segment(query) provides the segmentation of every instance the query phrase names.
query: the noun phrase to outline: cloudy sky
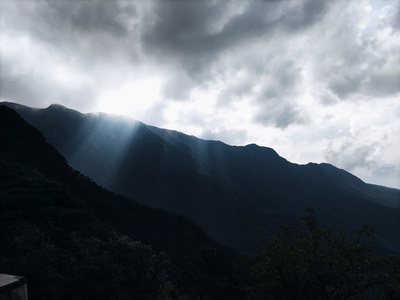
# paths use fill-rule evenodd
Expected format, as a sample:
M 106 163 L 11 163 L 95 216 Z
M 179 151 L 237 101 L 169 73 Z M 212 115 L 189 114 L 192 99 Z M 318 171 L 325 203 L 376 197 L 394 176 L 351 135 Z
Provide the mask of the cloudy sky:
M 87 113 L 100 111 L 127 115 L 151 125 L 177 130 L 206 139 L 217 139 L 232 145 L 257 144 L 274 148 L 280 155 L 294 163 L 327 162 L 351 172 L 367 182 L 400 188 L 400 70 L 400 6 L 398 1 L 316 1 L 260 1 L 44 1 L 0 0 L 0 101 L 10 101 L 41 108 L 56 103 Z

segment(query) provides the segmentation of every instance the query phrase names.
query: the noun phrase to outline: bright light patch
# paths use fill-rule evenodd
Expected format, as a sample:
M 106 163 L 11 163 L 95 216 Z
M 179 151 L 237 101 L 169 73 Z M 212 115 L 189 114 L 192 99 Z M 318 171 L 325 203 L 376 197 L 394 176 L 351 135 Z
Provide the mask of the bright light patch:
M 133 115 L 137 118 L 144 114 L 159 98 L 159 91 L 160 83 L 155 79 L 146 79 L 129 83 L 116 90 L 106 92 L 101 98 L 97 110 L 108 113 L 128 115 Z
M 64 65 L 60 62 L 56 66 L 53 71 L 53 78 L 59 83 L 64 86 L 68 87 L 73 90 L 76 90 L 85 86 L 91 83 L 91 80 L 87 77 L 83 75 L 81 75 L 79 71 L 74 70 L 66 65 Z

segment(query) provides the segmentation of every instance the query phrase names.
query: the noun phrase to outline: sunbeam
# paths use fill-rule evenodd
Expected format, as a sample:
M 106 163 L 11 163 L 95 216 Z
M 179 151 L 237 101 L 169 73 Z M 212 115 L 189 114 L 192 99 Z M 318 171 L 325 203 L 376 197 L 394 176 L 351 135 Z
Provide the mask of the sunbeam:
M 102 95 L 98 105 L 97 110 L 103 112 L 124 115 L 131 115 L 138 119 L 141 116 L 157 102 L 159 91 L 159 83 L 157 79 L 150 78 L 131 82 L 122 86 L 122 87 L 110 90 Z
M 96 114 L 89 114 L 85 115 L 85 119 L 75 131 L 78 132 L 78 145 L 71 156 L 70 163 L 72 167 L 85 165 L 89 171 L 85 175 L 92 177 L 98 177 L 98 174 L 107 174 L 107 176 L 98 179 L 98 183 L 105 187 L 109 187 L 112 180 L 122 163 L 121 158 L 124 157 L 136 134 L 137 130 L 141 123 L 128 117 L 100 113 Z M 73 140 L 69 143 L 77 142 Z

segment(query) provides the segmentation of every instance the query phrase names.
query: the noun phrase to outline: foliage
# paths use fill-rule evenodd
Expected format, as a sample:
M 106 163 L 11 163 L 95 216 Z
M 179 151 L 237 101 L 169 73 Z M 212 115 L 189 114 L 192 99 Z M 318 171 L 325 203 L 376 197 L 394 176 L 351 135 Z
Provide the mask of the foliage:
M 279 236 L 265 239 L 265 246 L 260 253 L 243 257 L 241 263 L 247 275 L 247 279 L 245 287 L 250 299 L 361 299 L 378 299 L 377 294 L 388 298 L 398 296 L 398 290 L 400 285 L 398 269 L 389 266 L 397 258 L 379 258 L 375 257 L 369 246 L 359 244 L 362 236 L 372 234 L 372 229 L 367 226 L 357 232 L 358 238 L 354 240 L 344 233 L 335 233 L 331 228 L 320 228 L 312 210 L 308 210 L 309 214 L 302 221 L 290 226 L 279 223 L 281 230 Z
M 179 298 L 173 296 L 197 298 L 196 294 L 187 294 L 191 289 L 177 284 L 182 269 L 205 247 L 223 247 L 187 218 L 148 207 L 109 192 L 95 184 L 92 180 L 69 167 L 63 157 L 51 146 L 47 144 L 42 134 L 24 121 L 12 110 L 0 106 L 0 272 L 19 275 L 27 278 L 30 299 L 157 299 Z
M 400 255 L 376 258 L 369 247 L 360 245 L 361 236 L 372 234 L 372 230 L 366 227 L 357 233 L 359 238 L 354 241 L 346 235 L 319 226 L 311 211 L 302 221 L 291 226 L 280 224 L 281 232 L 278 236 L 266 239 L 264 249 L 258 253 L 239 255 L 234 251 L 219 244 L 187 218 L 145 206 L 107 191 L 82 174 L 72 170 L 54 148 L 47 144 L 39 132 L 25 123 L 17 115 L 0 107 L 0 272 L 19 275 L 27 278 L 30 299 L 205 299 L 347 299 L 365 297 L 361 299 L 400 299 Z
M 151 247 L 138 241 L 133 241 L 128 237 L 114 234 L 105 240 L 101 240 L 97 238 L 84 238 L 74 233 L 65 236 L 64 245 L 57 244 L 49 238 L 48 233 L 45 229 L 22 222 L 7 225 L 7 231 L 13 230 L 14 235 L 5 237 L 5 231 L 1 231 L 3 246 L 0 253 L 0 261 L 1 271 L 13 274 L 22 274 L 28 278 L 29 293 L 30 299 L 132 299 L 133 294 L 136 299 L 160 299 L 169 283 L 166 271 L 170 263 L 163 253 L 155 253 Z

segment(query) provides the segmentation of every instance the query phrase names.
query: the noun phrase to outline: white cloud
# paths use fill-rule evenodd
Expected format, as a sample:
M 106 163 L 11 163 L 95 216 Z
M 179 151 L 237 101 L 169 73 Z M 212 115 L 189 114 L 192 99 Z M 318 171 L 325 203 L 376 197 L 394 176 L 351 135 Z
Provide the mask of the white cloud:
M 399 172 L 400 158 L 397 153 L 400 146 L 399 102 L 400 88 L 399 68 L 400 28 L 399 24 L 400 6 L 396 1 L 309 1 L 192 1 L 186 2 L 152 1 L 114 1 L 110 2 L 82 1 L 38 1 L 32 2 L 0 1 L 0 51 L 1 99 L 43 108 L 54 101 L 84 112 L 102 110 L 126 114 L 150 124 L 177 130 L 209 139 L 219 139 L 232 144 L 256 143 L 275 148 L 277 152 L 289 160 L 300 163 L 327 161 L 352 172 L 368 181 L 400 187 Z

